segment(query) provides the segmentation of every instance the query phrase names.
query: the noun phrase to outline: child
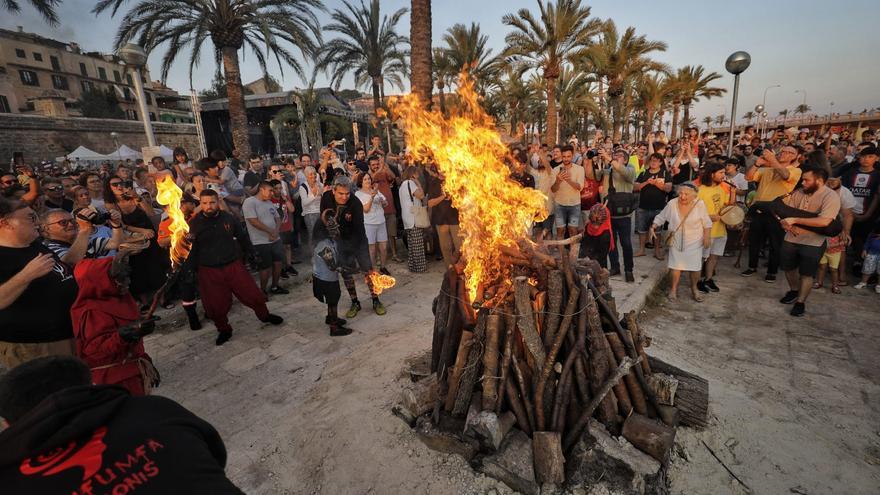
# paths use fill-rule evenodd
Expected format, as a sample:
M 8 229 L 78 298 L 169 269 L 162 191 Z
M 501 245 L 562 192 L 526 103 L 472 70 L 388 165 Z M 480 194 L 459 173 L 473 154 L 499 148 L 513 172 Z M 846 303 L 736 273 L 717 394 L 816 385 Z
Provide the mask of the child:
M 813 289 L 819 289 L 823 287 L 826 271 L 826 267 L 830 267 L 832 284 L 831 291 L 834 294 L 841 294 L 839 282 L 839 269 L 842 253 L 845 249 L 845 245 L 842 241 L 841 234 L 829 238 L 827 247 L 820 261 L 820 265 L 818 269 L 816 281 L 813 286 Z
M 869 279 L 875 273 L 880 275 L 880 222 L 878 222 L 865 242 L 862 254 L 863 259 L 862 270 L 862 275 L 861 282 L 855 285 L 854 288 L 859 289 L 866 287 Z M 880 294 L 880 283 L 875 285 L 875 292 Z
M 313 258 L 313 274 L 312 278 L 313 288 L 313 295 L 320 301 L 327 304 L 327 315 L 324 322 L 330 327 L 330 337 L 351 335 L 352 330 L 344 326 L 347 321 L 338 317 L 337 307 L 341 294 L 339 283 L 338 262 L 338 253 L 335 239 L 338 235 L 338 226 L 334 226 L 335 222 L 331 215 L 324 214 L 323 218 L 330 235 L 322 239 L 315 244 Z
M 595 204 L 590 208 L 588 217 L 589 221 L 586 226 L 581 242 L 579 252 L 579 257 L 588 257 L 597 261 L 602 268 L 607 268 L 607 259 L 609 251 L 614 248 L 614 242 L 611 227 L 611 221 L 608 209 L 604 204 Z

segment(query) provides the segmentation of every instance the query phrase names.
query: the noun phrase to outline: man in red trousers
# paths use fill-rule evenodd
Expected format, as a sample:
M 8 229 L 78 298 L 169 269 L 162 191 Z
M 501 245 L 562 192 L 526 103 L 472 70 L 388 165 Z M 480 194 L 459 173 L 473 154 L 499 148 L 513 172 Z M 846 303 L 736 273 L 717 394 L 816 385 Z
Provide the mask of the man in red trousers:
M 260 321 L 276 325 L 282 324 L 283 320 L 280 316 L 269 313 L 265 295 L 258 287 L 242 262 L 239 248 L 245 253 L 253 253 L 253 248 L 242 226 L 232 214 L 220 210 L 217 193 L 209 188 L 201 191 L 199 199 L 201 211 L 190 221 L 190 235 L 192 239 L 192 247 L 187 263 L 194 263 L 197 268 L 199 288 L 203 303 L 208 316 L 214 323 L 218 331 L 216 345 L 222 345 L 231 338 L 232 330 L 227 318 L 232 302 L 233 294 L 239 301 L 253 310 Z

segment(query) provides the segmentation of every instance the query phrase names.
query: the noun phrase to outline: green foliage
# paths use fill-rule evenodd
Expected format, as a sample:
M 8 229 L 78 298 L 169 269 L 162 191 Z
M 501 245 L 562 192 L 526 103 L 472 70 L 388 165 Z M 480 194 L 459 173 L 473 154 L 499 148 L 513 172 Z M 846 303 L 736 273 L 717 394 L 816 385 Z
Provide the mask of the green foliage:
M 78 102 L 83 117 L 96 118 L 122 119 L 126 118 L 125 112 L 122 110 L 114 93 L 110 91 L 93 90 L 83 92 Z

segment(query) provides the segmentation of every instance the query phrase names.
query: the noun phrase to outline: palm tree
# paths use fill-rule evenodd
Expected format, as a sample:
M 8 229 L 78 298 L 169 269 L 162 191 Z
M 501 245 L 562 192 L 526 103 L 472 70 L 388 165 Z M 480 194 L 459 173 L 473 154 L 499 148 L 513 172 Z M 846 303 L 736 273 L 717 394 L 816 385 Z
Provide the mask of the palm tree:
M 570 133 L 578 131 L 579 121 L 586 121 L 586 114 L 596 114 L 599 110 L 594 89 L 592 85 L 595 81 L 591 75 L 566 66 L 560 75 L 557 92 L 559 101 L 560 134 L 566 136 Z
M 554 3 L 538 0 L 539 15 L 536 17 L 529 9 L 522 8 L 515 14 L 505 14 L 501 21 L 515 29 L 505 37 L 506 47 L 503 57 L 522 57 L 535 69 L 540 68 L 546 86 L 547 100 L 547 126 L 546 133 L 547 139 L 556 141 L 557 135 L 557 118 L 556 85 L 564 63 L 569 61 L 578 49 L 586 46 L 602 25 L 598 19 L 589 19 L 590 7 L 581 5 L 581 0 L 558 0 Z
M 539 98 L 533 86 L 523 79 L 523 74 L 528 71 L 528 67 L 503 61 L 498 63 L 498 77 L 491 80 L 491 84 L 487 84 L 487 88 L 491 89 L 490 98 L 499 102 L 504 108 L 504 116 L 509 123 L 512 135 L 518 135 L 520 126 L 529 123 L 530 110 L 534 101 Z M 542 96 L 546 87 L 541 85 L 540 92 Z
M 411 80 L 412 92 L 418 96 L 427 109 L 431 109 L 433 88 L 432 75 L 432 61 L 431 38 L 432 34 L 431 19 L 431 0 L 411 0 L 411 7 L 410 25 L 411 55 L 411 65 L 412 69 Z
M 753 111 L 747 111 L 743 116 L 743 118 L 747 120 L 750 124 L 756 115 Z
M 719 126 L 721 126 L 728 120 L 726 116 L 726 115 L 719 115 L 714 118 L 715 123 Z
M 247 118 L 245 109 L 239 64 L 239 51 L 244 47 L 249 48 L 255 56 L 263 73 L 267 74 L 267 57 L 275 58 L 283 75 L 282 62 L 291 67 L 298 76 L 304 77 L 303 67 L 287 47 L 280 46 L 283 40 L 291 44 L 307 58 L 315 57 L 321 38 L 319 24 L 314 12 L 323 8 L 319 0 L 140 0 L 122 19 L 115 40 L 117 48 L 133 40 L 149 52 L 163 45 L 165 51 L 161 67 L 161 78 L 164 83 L 172 65 L 183 49 L 189 48 L 189 72 L 191 81 L 193 70 L 197 67 L 206 41 L 211 40 L 214 55 L 218 65 L 222 62 L 227 88 L 230 124 L 234 148 L 246 156 L 250 154 Z M 109 9 L 113 17 L 126 0 L 100 0 L 92 11 L 97 15 Z
M 675 77 L 679 87 L 673 110 L 673 124 L 672 135 L 674 139 L 677 134 L 679 105 L 684 107 L 683 123 L 682 128 L 686 127 L 690 121 L 690 105 L 702 98 L 711 98 L 723 95 L 727 91 L 722 88 L 710 86 L 712 82 L 722 77 L 719 73 L 713 72 L 706 74 L 702 65 L 686 66 L 679 69 Z
M 812 110 L 810 106 L 806 104 L 798 104 L 794 110 L 794 113 L 799 114 L 802 116 L 806 113 Z
M 479 24 L 473 22 L 469 27 L 462 24 L 455 24 L 444 33 L 442 40 L 446 46 L 440 48 L 446 58 L 450 68 L 457 72 L 466 69 L 474 80 L 478 88 L 483 89 L 489 83 L 489 79 L 497 72 L 497 60 L 491 54 L 492 50 L 487 48 L 488 36 L 481 33 Z
M 327 42 L 317 65 L 318 69 L 328 72 L 331 77 L 331 84 L 337 89 L 346 75 L 353 73 L 356 86 L 363 87 L 369 83 L 372 89 L 374 111 L 378 111 L 382 106 L 382 99 L 384 95 L 384 85 L 386 81 L 402 89 L 407 66 L 405 45 L 409 43 L 408 38 L 397 34 L 395 30 L 402 16 L 406 14 L 407 9 L 401 8 L 389 16 L 381 17 L 379 0 L 371 0 L 368 8 L 362 1 L 358 8 L 347 0 L 342 0 L 346 9 L 335 9 L 331 16 L 333 23 L 323 28 L 328 31 L 339 33 L 341 36 Z
M 433 78 L 438 90 L 440 109 L 444 115 L 446 112 L 445 88 L 452 85 L 455 81 L 459 71 L 443 49 L 434 47 L 432 59 Z
M 580 61 L 597 73 L 607 83 L 607 92 L 613 112 L 613 139 L 617 142 L 620 137 L 620 127 L 623 122 L 621 104 L 621 98 L 624 94 L 627 84 L 636 76 L 649 71 L 667 72 L 668 68 L 663 64 L 650 60 L 646 55 L 656 51 L 665 51 L 667 47 L 665 42 L 648 40 L 644 35 L 636 35 L 634 27 L 628 27 L 621 37 L 614 22 L 610 19 L 602 23 L 599 39 L 580 53 Z
M 786 122 L 787 114 L 788 116 L 789 111 L 788 109 L 784 109 L 780 111 L 779 110 L 778 116 L 784 117 L 783 118 L 782 126 L 783 125 L 784 126 Z
M 636 82 L 636 91 L 638 99 L 645 112 L 644 127 L 644 133 L 645 135 L 653 129 L 655 114 L 659 111 L 666 105 L 676 88 L 675 81 L 659 73 L 645 74 L 638 78 Z M 662 123 L 662 116 L 660 120 Z
M 710 129 L 711 123 L 712 125 L 713 120 L 711 116 L 707 116 L 703 118 L 702 121 L 706 126 L 706 130 L 709 131 Z
M 59 6 L 62 0 L 28 0 L 28 3 L 42 16 L 46 23 L 53 27 L 58 25 L 59 20 L 55 9 Z M 18 15 L 21 11 L 21 7 L 17 0 L 3 0 L 2 4 L 7 12 L 12 15 Z

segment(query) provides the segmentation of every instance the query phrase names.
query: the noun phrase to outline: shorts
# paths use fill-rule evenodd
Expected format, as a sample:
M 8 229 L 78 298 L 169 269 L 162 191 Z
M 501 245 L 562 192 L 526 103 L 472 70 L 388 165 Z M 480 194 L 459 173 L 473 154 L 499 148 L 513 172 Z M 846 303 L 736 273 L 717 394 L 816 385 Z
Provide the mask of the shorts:
M 365 224 L 365 230 L 368 242 L 371 245 L 375 244 L 378 242 L 387 242 L 388 238 L 388 234 L 387 229 L 385 224 Z
M 780 259 L 779 268 L 784 271 L 790 271 L 798 269 L 800 275 L 806 277 L 813 277 L 818 270 L 820 262 L 826 249 L 826 242 L 819 246 L 811 246 L 792 243 L 788 241 L 783 241 L 780 250 Z
M 703 259 L 707 259 L 711 255 L 719 256 L 723 256 L 728 238 L 729 237 L 725 236 L 721 237 L 712 238 L 710 244 L 709 248 L 703 248 Z
M 662 210 L 653 210 L 638 208 L 635 213 L 635 232 L 638 234 L 647 234 L 656 216 L 661 213 Z
M 551 212 L 544 220 L 535 223 L 535 227 L 536 227 L 542 230 L 548 231 L 552 231 L 555 225 L 555 215 Z
M 341 296 L 341 292 L 340 285 L 338 280 L 332 281 L 325 281 L 316 277 L 312 277 L 313 287 L 313 294 L 315 298 L 329 306 L 336 306 Z
M 284 256 L 281 239 L 280 239 L 268 244 L 264 244 L 254 245 L 254 250 L 260 259 L 260 264 L 256 267 L 260 270 L 265 270 L 271 268 L 274 262 L 283 262 Z
M 875 273 L 880 274 L 880 254 L 872 254 L 868 253 L 863 261 L 862 268 L 862 274 L 871 275 Z
M 581 214 L 580 205 L 573 205 L 569 206 L 557 204 L 555 208 L 555 224 L 556 228 L 571 227 L 578 228 L 580 225 L 580 218 Z
M 395 238 L 398 236 L 398 232 L 397 217 L 396 213 L 385 213 L 385 225 L 387 236 L 387 238 Z
M 369 271 L 373 268 L 367 243 L 363 243 L 353 246 L 344 242 L 338 242 L 338 251 L 339 257 L 338 264 L 347 269 L 351 273 L 361 272 L 365 273 Z
M 839 252 L 830 253 L 826 251 L 820 260 L 820 265 L 828 265 L 832 269 L 837 269 L 840 263 L 842 252 L 838 251 Z

